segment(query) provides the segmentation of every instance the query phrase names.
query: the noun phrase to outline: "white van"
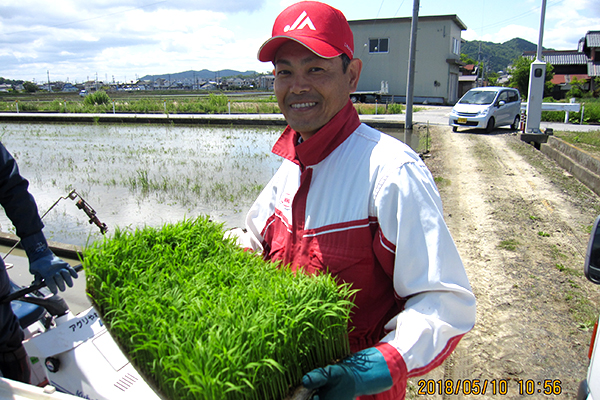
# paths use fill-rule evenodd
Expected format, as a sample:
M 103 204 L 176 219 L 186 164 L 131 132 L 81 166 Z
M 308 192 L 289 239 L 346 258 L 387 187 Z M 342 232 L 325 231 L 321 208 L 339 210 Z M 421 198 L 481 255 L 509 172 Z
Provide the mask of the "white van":
M 486 129 L 486 132 L 491 132 L 494 128 L 499 126 L 510 125 L 513 130 L 518 129 L 520 118 L 521 101 L 519 91 L 513 88 L 499 87 L 482 87 L 470 89 L 456 104 L 451 111 L 449 118 L 449 124 L 453 127 L 453 131 L 457 131 L 458 127 Z

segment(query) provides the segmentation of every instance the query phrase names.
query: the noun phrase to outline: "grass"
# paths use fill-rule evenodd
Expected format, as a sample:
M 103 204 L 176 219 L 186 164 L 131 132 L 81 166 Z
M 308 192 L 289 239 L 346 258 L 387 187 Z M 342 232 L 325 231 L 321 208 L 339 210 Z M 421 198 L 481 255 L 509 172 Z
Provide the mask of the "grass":
M 582 104 L 582 110 L 579 112 L 569 112 L 569 122 L 577 124 L 583 122 L 584 124 L 589 123 L 600 123 L 600 99 L 594 98 L 582 98 L 575 101 Z M 565 111 L 542 111 L 542 121 L 560 122 L 564 122 L 565 118 Z M 554 102 L 556 101 L 550 98 L 545 98 L 543 102 Z M 562 102 L 566 102 L 568 100 L 562 100 Z M 582 119 L 582 111 L 583 113 L 583 121 Z
M 324 366 L 349 354 L 347 326 L 352 304 L 349 300 L 354 292 L 346 285 L 338 286 L 330 275 L 309 276 L 266 262 L 252 253 L 241 250 L 230 240 L 223 239 L 223 227 L 202 217 L 156 228 L 144 228 L 133 231 L 117 229 L 112 237 L 93 244 L 84 250 L 84 266 L 87 278 L 87 291 L 111 334 L 128 355 L 133 365 L 166 397 L 172 399 L 282 399 L 297 385 L 303 374 L 317 367 Z
M 448 179 L 440 176 L 436 176 L 434 179 L 435 182 L 438 188 L 442 188 L 451 185 L 451 181 Z
M 581 277 L 583 276 L 583 272 L 579 271 L 581 270 L 566 267 L 563 265 L 557 262 L 556 266 L 557 270 L 558 270 L 568 275 L 574 276 Z
M 594 131 L 574 132 L 554 132 L 555 136 L 565 141 L 566 142 L 578 147 L 585 151 L 589 152 L 596 155 L 596 156 L 600 155 L 600 127 L 599 125 L 598 130 Z
M 242 98 L 234 97 L 229 98 L 226 94 L 221 93 L 197 94 L 189 94 L 185 96 L 174 96 L 167 93 L 124 97 L 117 93 L 107 93 L 102 90 L 82 98 L 76 95 L 58 94 L 48 94 L 44 96 L 19 96 L 17 100 L 8 99 L 4 95 L 5 101 L 0 101 L 0 111 L 16 112 L 18 107 L 18 112 L 95 113 L 111 113 L 115 112 L 130 113 L 203 114 L 277 114 L 281 113 L 275 97 L 261 98 L 254 97 L 250 94 Z M 355 104 L 358 114 L 401 114 L 405 107 L 399 103 L 383 104 Z
M 520 245 L 520 242 L 515 239 L 507 239 L 509 240 L 504 240 L 499 243 L 497 247 L 503 249 L 510 251 L 516 251 L 518 245 Z

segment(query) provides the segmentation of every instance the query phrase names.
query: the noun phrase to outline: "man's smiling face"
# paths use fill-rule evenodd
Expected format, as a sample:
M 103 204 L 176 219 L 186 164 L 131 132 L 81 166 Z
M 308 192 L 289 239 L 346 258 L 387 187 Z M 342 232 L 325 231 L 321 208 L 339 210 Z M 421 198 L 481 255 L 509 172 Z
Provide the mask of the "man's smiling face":
M 321 58 L 305 47 L 293 41 L 289 41 L 280 47 L 276 54 L 274 63 L 275 67 L 275 92 L 279 106 L 286 119 L 287 123 L 306 140 L 333 118 L 348 102 L 349 94 L 355 92 L 362 65 L 359 59 L 352 60 L 346 72 L 343 71 L 343 63 L 341 57 L 337 57 L 330 59 Z

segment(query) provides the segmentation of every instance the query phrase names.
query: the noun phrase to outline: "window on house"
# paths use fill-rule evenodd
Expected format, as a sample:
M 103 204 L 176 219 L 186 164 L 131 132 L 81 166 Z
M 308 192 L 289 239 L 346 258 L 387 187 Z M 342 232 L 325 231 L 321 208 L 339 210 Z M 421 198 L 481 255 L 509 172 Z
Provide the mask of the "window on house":
M 452 40 L 453 50 L 452 48 L 453 54 L 460 55 L 460 40 L 456 38 L 453 37 Z
M 389 50 L 389 39 L 387 38 L 378 38 L 376 39 L 369 39 L 369 53 L 387 53 Z

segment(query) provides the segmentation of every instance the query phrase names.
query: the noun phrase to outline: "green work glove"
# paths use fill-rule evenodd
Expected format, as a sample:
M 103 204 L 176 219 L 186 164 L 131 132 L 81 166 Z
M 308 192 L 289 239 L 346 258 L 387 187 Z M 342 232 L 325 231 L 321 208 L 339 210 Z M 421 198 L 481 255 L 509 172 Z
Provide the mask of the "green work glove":
M 391 388 L 393 383 L 387 363 L 381 352 L 375 348 L 367 348 L 348 357 L 339 363 L 316 369 L 306 374 L 302 379 L 303 387 L 316 391 L 313 397 L 314 400 L 351 400 L 356 398 L 357 396 L 380 393 Z

